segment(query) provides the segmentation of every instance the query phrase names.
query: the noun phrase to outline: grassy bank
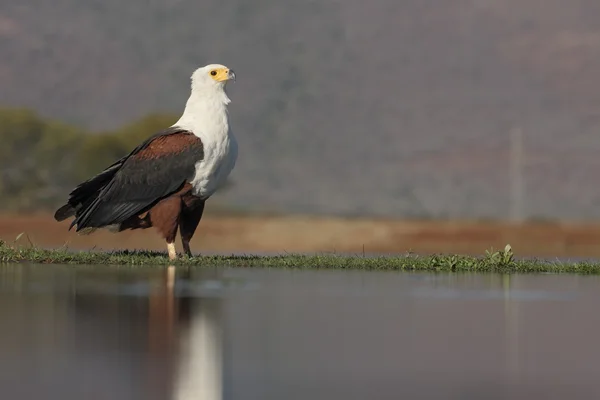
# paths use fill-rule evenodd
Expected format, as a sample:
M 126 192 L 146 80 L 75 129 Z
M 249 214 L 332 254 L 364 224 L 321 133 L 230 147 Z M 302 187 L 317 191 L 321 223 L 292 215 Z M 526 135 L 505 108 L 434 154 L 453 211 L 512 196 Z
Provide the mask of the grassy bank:
M 600 274 L 600 263 L 595 264 L 586 262 L 570 263 L 515 259 L 510 246 L 500 251 L 487 251 L 480 257 L 453 255 L 438 255 L 420 256 L 412 255 L 381 257 L 349 256 L 327 254 L 323 255 L 299 255 L 289 254 L 277 256 L 203 256 L 189 258 L 183 257 L 174 262 L 170 261 L 165 253 L 161 252 L 118 251 L 114 252 L 74 252 L 66 249 L 50 250 L 32 247 L 16 247 L 0 241 L 0 262 L 9 263 L 20 263 L 24 262 L 53 264 L 122 265 L 151 265 L 162 266 L 174 264 L 202 267 L 215 266 L 317 269 L 391 270 L 415 271 L 456 272 L 537 273 L 563 273 Z

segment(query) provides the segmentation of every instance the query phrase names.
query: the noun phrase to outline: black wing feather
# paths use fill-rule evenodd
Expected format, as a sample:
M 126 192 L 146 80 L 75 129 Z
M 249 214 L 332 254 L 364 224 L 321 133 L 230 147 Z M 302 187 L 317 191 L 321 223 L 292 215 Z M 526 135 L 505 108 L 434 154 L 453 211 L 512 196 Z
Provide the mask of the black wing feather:
M 100 192 L 101 189 L 112 179 L 127 157 L 124 157 L 113 164 L 97 175 L 79 185 L 70 193 L 70 197 L 68 202 L 57 210 L 54 217 L 57 221 L 62 221 L 70 217 L 75 216 L 78 209 L 87 207 L 93 202 Z
M 183 133 L 192 134 L 182 129 L 170 128 L 153 136 L 136 148 L 127 156 L 119 160 L 91 179 L 81 184 L 71 192 L 68 203 L 56 211 L 55 218 L 59 221 L 75 215 L 71 227 L 77 225 L 76 231 L 86 228 L 96 228 L 120 223 L 133 216 L 145 212 L 162 199 L 176 192 L 189 180 L 194 176 L 196 162 L 203 158 L 203 147 L 200 141 L 175 153 L 162 155 L 156 158 L 135 157 L 159 137 Z

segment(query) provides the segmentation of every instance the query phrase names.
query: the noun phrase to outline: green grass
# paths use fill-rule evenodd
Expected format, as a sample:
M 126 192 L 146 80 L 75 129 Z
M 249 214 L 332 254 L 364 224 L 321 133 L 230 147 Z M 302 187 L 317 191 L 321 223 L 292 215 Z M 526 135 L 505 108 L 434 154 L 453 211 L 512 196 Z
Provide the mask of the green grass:
M 114 265 L 145 265 L 149 266 L 182 265 L 205 267 L 214 266 L 319 269 L 376 270 L 426 271 L 439 272 L 467 272 L 522 273 L 559 273 L 600 274 L 600 263 L 581 262 L 573 263 L 515 259 L 511 248 L 508 244 L 505 249 L 500 251 L 487 251 L 480 257 L 453 255 L 440 255 L 418 256 L 409 254 L 401 256 L 366 257 L 361 255 L 351 256 L 330 254 L 318 255 L 299 255 L 289 254 L 277 256 L 201 256 L 189 258 L 183 257 L 174 262 L 170 261 L 165 253 L 145 251 L 85 252 L 77 252 L 66 249 L 49 250 L 33 247 L 18 247 L 0 241 L 0 262 L 9 263 L 31 262 L 29 263 L 97 265 L 101 264 Z

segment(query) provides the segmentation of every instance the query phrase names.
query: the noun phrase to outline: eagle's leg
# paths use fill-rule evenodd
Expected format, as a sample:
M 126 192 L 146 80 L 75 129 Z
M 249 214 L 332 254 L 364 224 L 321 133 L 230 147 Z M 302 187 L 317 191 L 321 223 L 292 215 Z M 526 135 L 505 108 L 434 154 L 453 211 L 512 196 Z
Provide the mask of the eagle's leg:
M 184 196 L 182 199 L 182 208 L 179 226 L 182 244 L 184 252 L 188 257 L 192 257 L 192 253 L 190 247 L 190 242 L 198 226 L 203 214 L 205 204 L 205 200 L 190 196 Z
M 175 260 L 177 256 L 175 246 L 175 240 L 180 219 L 180 215 L 182 207 L 181 198 L 173 196 L 162 200 L 153 207 L 149 212 L 151 224 L 155 227 L 165 240 L 167 244 L 168 255 L 170 260 Z
M 177 256 L 174 242 L 168 242 L 167 240 L 167 245 L 168 255 L 170 260 L 175 260 Z

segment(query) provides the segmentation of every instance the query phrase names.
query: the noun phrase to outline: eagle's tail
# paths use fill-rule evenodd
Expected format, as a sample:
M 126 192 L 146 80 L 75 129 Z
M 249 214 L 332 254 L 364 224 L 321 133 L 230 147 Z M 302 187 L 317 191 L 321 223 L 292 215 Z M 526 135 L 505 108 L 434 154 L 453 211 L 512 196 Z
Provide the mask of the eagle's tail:
M 76 210 L 72 205 L 67 203 L 61 207 L 55 212 L 54 216 L 55 220 L 59 222 L 71 217 L 75 216 Z

